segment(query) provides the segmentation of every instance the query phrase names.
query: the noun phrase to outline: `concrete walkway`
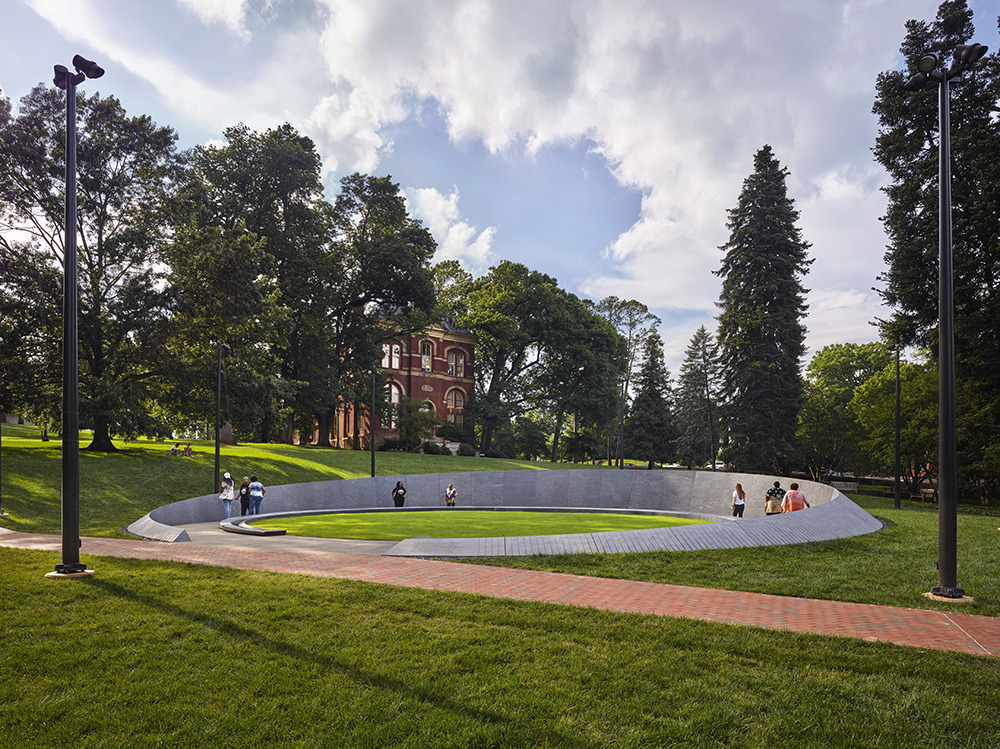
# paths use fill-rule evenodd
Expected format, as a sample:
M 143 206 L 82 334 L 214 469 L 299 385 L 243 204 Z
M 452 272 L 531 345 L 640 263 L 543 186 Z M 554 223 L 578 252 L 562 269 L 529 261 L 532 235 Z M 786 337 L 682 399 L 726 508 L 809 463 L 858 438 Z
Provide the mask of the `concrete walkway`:
M 376 548 L 365 550 L 348 542 L 285 537 L 259 538 L 229 534 L 219 529 L 217 523 L 187 527 L 193 532 L 191 544 L 103 538 L 83 538 L 82 560 L 100 572 L 100 563 L 92 557 L 149 559 L 345 579 L 424 589 L 470 593 L 499 598 L 536 601 L 614 611 L 679 617 L 783 630 L 875 640 L 915 647 L 993 656 L 1000 655 L 1000 618 L 959 613 L 796 598 L 463 564 L 453 562 L 383 556 Z M 53 567 L 59 561 L 60 537 L 20 533 L 0 528 L 0 546 L 53 551 Z

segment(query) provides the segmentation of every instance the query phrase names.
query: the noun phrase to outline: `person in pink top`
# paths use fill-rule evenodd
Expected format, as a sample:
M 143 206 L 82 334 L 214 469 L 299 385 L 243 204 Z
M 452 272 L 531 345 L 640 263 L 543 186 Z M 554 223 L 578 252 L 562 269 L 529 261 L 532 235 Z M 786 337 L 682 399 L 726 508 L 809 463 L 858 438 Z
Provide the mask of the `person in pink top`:
M 810 507 L 802 492 L 798 490 L 798 484 L 793 482 L 790 486 L 790 490 L 787 492 L 782 500 L 781 511 L 783 513 L 804 509 Z

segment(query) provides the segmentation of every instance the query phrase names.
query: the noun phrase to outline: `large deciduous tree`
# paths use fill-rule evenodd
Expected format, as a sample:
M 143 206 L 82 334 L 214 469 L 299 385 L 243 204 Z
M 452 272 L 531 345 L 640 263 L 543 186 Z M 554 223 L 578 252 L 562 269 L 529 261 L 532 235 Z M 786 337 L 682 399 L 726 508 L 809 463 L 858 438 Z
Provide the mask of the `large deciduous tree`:
M 806 308 L 801 280 L 811 262 L 807 257 L 808 245 L 796 224 L 799 215 L 787 193 L 786 178 L 789 171 L 781 166 L 767 144 L 754 155 L 754 173 L 745 180 L 736 207 L 728 211 L 729 241 L 720 248 L 726 254 L 717 273 L 722 279 L 718 336 L 724 385 L 727 444 L 724 457 L 736 470 L 768 472 L 782 469 L 793 452 L 803 389 L 799 368 L 804 351 L 805 328 L 802 321 Z
M 149 404 L 161 383 L 163 355 L 170 327 L 171 291 L 165 286 L 162 262 L 171 192 L 181 172 L 182 160 L 175 150 L 176 135 L 170 128 L 158 126 L 147 116 L 129 117 L 117 99 L 77 94 L 78 241 L 80 396 L 81 421 L 94 427 L 91 450 L 113 450 L 111 434 L 150 430 Z M 22 99 L 16 114 L 2 117 L 0 136 L 0 246 L 10 254 L 22 253 L 24 244 L 46 251 L 25 256 L 58 267 L 64 260 L 65 135 L 65 95 L 57 89 L 38 86 Z M 46 286 L 19 289 L 23 297 L 51 292 Z M 48 355 L 41 365 L 58 371 L 59 364 Z M 37 349 L 51 352 L 54 346 Z
M 1000 235 L 996 218 L 1000 211 L 1000 164 L 995 157 L 1000 145 L 1000 125 L 995 114 L 1000 94 L 1000 58 L 989 54 L 950 87 L 955 357 L 959 406 L 957 421 L 960 465 L 978 470 L 960 470 L 960 479 L 968 489 L 968 479 L 1000 471 L 993 446 L 1000 443 L 1000 332 L 995 322 L 1000 316 Z M 900 50 L 906 63 L 905 70 L 885 71 L 878 76 L 874 109 L 880 125 L 874 150 L 875 158 L 889 173 L 888 204 L 883 221 L 889 242 L 885 256 L 887 268 L 880 278 L 883 298 L 894 313 L 884 330 L 887 343 L 922 346 L 936 361 L 938 304 L 938 167 L 939 141 L 937 87 L 913 94 L 901 87 L 925 51 L 939 52 L 947 65 L 956 47 L 974 41 L 973 13 L 965 0 L 942 2 L 933 23 L 910 19 Z

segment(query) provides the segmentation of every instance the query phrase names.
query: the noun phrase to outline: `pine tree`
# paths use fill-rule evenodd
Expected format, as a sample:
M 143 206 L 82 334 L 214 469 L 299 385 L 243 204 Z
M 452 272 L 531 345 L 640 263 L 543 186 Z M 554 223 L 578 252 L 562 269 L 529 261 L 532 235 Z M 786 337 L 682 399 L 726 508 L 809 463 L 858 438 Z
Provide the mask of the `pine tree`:
M 644 348 L 643 364 L 638 377 L 638 391 L 625 425 L 624 433 L 625 453 L 629 457 L 647 461 L 650 470 L 655 462 L 665 462 L 673 455 L 673 444 L 676 436 L 671 410 L 671 390 L 669 374 L 664 362 L 663 344 L 659 334 L 654 332 L 647 337 Z
M 763 472 L 780 470 L 792 454 L 803 389 L 800 366 L 804 350 L 805 327 L 802 321 L 806 308 L 801 280 L 812 260 L 807 259 L 808 246 L 795 224 L 799 215 L 785 189 L 788 171 L 780 165 L 767 144 L 754 155 L 754 173 L 746 179 L 736 207 L 728 212 L 729 241 L 720 248 L 726 253 L 717 274 L 724 279 L 719 303 L 719 344 L 726 402 L 724 412 L 728 443 L 724 458 L 738 471 Z
M 1000 125 L 995 116 L 996 101 L 1000 100 L 1000 59 L 991 53 L 950 84 L 950 108 L 954 285 L 955 359 L 958 387 L 958 432 L 960 476 L 987 481 L 1000 470 L 1000 459 L 994 447 L 1000 440 L 1000 342 L 995 321 L 1000 317 L 1000 238 L 996 218 L 1000 211 L 1000 164 L 995 157 L 1000 148 Z M 881 295 L 894 314 L 882 327 L 886 343 L 924 346 L 933 360 L 937 357 L 939 247 L 938 172 L 939 144 L 937 87 L 914 93 L 903 89 L 903 82 L 915 71 L 918 59 L 927 51 L 939 51 L 946 67 L 956 46 L 974 41 L 973 15 L 965 0 L 943 2 L 933 23 L 909 20 L 900 50 L 906 62 L 905 69 L 880 73 L 873 110 L 879 119 L 879 131 L 874 150 L 876 160 L 886 169 L 892 182 L 885 188 L 889 203 L 883 221 L 888 239 Z
M 678 427 L 677 452 L 679 461 L 687 464 L 701 464 L 714 461 L 718 452 L 720 429 L 719 416 L 720 375 L 717 346 L 705 326 L 700 326 L 692 338 L 681 366 L 676 397 L 676 419 Z

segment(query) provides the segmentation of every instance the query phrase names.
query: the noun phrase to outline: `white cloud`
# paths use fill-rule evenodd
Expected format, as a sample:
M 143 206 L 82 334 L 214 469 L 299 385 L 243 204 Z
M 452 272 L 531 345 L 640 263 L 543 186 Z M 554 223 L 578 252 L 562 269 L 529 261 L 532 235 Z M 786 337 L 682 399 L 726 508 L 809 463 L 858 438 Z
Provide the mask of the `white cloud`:
M 248 39 L 250 35 L 244 25 L 244 20 L 247 9 L 247 0 L 176 0 L 180 5 L 193 13 L 206 24 L 219 23 L 240 37 Z
M 457 188 L 446 196 L 432 188 L 404 189 L 410 214 L 423 222 L 438 243 L 434 261 L 458 260 L 463 268 L 476 275 L 483 273 L 495 259 L 491 247 L 496 230 L 492 226 L 480 231 L 463 220 L 458 207 L 459 195 Z

